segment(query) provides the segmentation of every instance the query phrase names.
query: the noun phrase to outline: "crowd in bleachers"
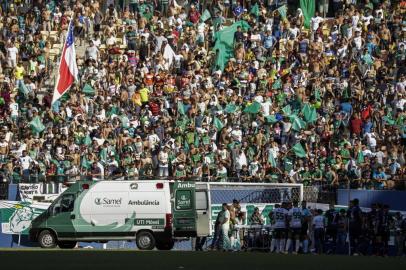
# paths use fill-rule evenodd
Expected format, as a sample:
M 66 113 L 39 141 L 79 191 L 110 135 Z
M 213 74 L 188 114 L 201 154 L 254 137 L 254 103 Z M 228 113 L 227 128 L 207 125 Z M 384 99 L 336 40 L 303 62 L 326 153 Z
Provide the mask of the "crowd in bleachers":
M 332 189 L 343 187 L 374 189 L 404 189 L 406 132 L 406 81 L 405 70 L 406 48 L 406 1 L 373 0 L 304 1 L 156 0 L 94 0 L 90 1 L 11 0 L 0 3 L 0 179 L 16 182 L 82 176 L 97 178 L 173 177 L 179 179 L 193 178 L 212 181 L 281 182 L 303 183 Z M 60 55 L 69 23 L 73 23 L 80 78 L 61 99 L 51 104 Z

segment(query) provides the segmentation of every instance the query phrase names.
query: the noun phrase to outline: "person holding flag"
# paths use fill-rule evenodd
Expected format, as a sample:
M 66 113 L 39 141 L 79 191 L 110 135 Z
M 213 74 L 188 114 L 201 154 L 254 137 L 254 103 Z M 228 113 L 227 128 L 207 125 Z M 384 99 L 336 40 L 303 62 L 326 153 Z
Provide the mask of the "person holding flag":
M 74 27 L 72 19 L 68 27 L 68 31 L 64 46 L 62 51 L 58 75 L 53 95 L 52 104 L 60 98 L 71 88 L 74 83 L 78 78 L 78 69 L 76 61 L 75 41 L 74 32 Z

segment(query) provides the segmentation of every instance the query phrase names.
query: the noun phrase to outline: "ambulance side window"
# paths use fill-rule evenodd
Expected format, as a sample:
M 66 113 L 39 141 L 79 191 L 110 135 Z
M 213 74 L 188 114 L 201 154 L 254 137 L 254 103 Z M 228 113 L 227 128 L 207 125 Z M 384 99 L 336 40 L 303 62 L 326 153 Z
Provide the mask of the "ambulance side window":
M 74 206 L 75 196 L 74 194 L 67 194 L 63 196 L 61 202 L 61 212 L 72 212 L 74 210 Z
M 51 207 L 49 209 L 50 212 L 52 216 L 53 216 L 57 215 L 60 211 L 60 206 L 62 198 L 57 198 L 59 199 L 55 200 Z
M 208 208 L 207 192 L 205 191 L 196 191 L 196 210 L 207 210 Z

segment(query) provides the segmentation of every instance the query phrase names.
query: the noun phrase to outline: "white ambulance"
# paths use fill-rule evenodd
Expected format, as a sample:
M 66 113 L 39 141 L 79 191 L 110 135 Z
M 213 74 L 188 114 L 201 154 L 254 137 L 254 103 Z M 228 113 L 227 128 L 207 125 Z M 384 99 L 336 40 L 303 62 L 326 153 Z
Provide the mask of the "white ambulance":
M 142 250 L 150 250 L 154 248 L 165 250 L 171 249 L 174 244 L 175 237 L 185 237 L 206 236 L 211 234 L 210 196 L 207 184 L 199 184 L 197 189 L 195 182 L 177 181 L 145 180 L 141 181 L 79 181 L 73 184 L 56 199 L 45 212 L 32 221 L 30 232 L 30 239 L 38 242 L 42 248 L 52 248 L 56 246 L 63 248 L 73 248 L 77 242 L 106 242 L 112 240 L 135 240 L 138 248 Z

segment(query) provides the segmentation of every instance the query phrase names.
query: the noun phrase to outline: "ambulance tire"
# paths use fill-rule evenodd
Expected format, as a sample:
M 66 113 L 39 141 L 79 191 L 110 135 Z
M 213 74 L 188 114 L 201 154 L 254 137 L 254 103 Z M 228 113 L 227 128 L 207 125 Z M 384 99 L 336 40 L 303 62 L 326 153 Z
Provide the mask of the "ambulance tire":
M 136 244 L 139 250 L 150 250 L 154 249 L 156 242 L 154 237 L 152 233 L 148 231 L 142 231 L 136 234 Z
M 159 250 L 171 250 L 174 246 L 175 243 L 174 240 L 169 240 L 171 241 L 161 242 L 157 242 L 156 244 L 156 248 Z
M 48 230 L 44 230 L 42 231 L 41 231 L 38 237 L 38 241 L 42 249 L 43 248 L 55 248 L 57 244 L 57 240 L 55 234 Z
M 72 249 L 76 247 L 77 243 L 78 242 L 72 241 L 62 241 L 58 242 L 58 244 L 59 248 L 64 249 Z

